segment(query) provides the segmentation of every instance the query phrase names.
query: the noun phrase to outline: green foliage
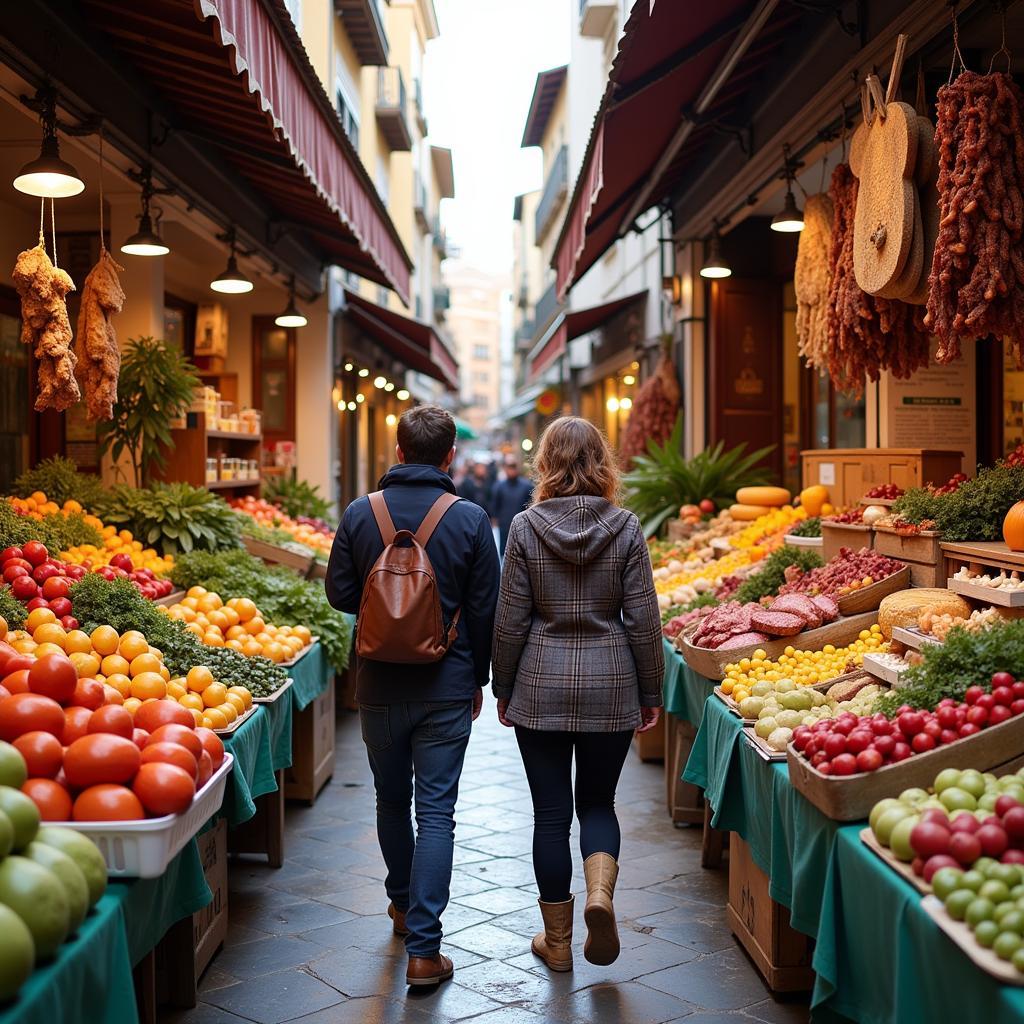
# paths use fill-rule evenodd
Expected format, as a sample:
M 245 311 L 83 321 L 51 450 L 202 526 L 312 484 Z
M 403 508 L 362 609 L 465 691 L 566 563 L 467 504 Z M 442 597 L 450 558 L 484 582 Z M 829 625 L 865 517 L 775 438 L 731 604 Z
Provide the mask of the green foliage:
M 31 540 L 38 540 L 46 545 L 52 555 L 78 544 L 91 543 L 98 546 L 103 542 L 100 534 L 85 522 L 81 514 L 66 515 L 60 514 L 45 517 L 41 520 L 18 514 L 6 500 L 0 500 L 0 549 L 13 545 L 20 546 Z
M 70 588 L 73 612 L 83 628 L 90 632 L 99 625 L 106 624 L 121 632 L 131 629 L 140 630 L 149 642 L 163 652 L 165 663 L 172 674 L 183 675 L 198 664 L 207 666 L 217 680 L 229 685 L 244 685 L 256 696 L 268 696 L 287 680 L 287 670 L 261 656 L 250 658 L 228 648 L 206 647 L 179 622 L 158 611 L 155 605 L 141 596 L 131 582 L 125 579 L 109 581 L 91 572 Z
M 314 550 L 296 541 L 288 531 L 278 528 L 266 526 L 245 513 L 236 513 L 239 519 L 242 536 L 287 549 L 299 554 L 310 556 L 314 554 Z
M 807 518 L 799 523 L 788 532 L 794 536 L 812 538 L 820 538 L 822 534 L 820 517 L 816 516 Z
M 11 593 L 9 587 L 0 584 L 0 615 L 6 622 L 9 629 L 19 629 L 24 626 L 27 616 L 27 610 Z
M 295 518 L 302 516 L 314 517 L 329 520 L 332 512 L 331 504 L 321 495 L 318 487 L 310 484 L 304 480 L 294 480 L 287 476 L 269 477 L 263 486 L 263 498 L 280 507 L 288 516 Z
M 204 488 L 196 488 L 184 483 L 155 483 L 152 487 L 139 489 L 121 485 L 106 493 L 99 504 L 97 513 L 105 523 L 128 529 L 144 544 L 154 546 L 165 553 L 189 552 L 193 550 L 214 550 L 239 547 L 241 535 L 239 517 L 223 499 Z
M 820 556 L 814 551 L 787 545 L 777 550 L 767 557 L 758 571 L 750 575 L 737 589 L 732 599 L 741 602 L 758 602 L 765 597 L 773 597 L 786 582 L 785 571 L 789 566 L 795 566 L 802 572 L 807 572 L 824 564 Z
M 944 541 L 954 542 L 971 541 L 989 541 L 1001 539 L 1003 519 L 1010 508 L 1024 497 L 1024 466 L 1012 466 L 1001 464 L 980 470 L 976 477 L 966 481 L 951 493 L 938 496 L 926 489 L 912 489 L 894 503 L 893 511 L 912 523 L 918 524 L 926 520 L 933 520 Z
M 707 592 L 700 595 L 692 601 L 681 605 L 675 605 L 662 612 L 661 619 L 663 625 L 677 616 L 683 615 L 704 607 L 711 607 L 716 606 L 719 602 L 712 592 Z
M 225 600 L 235 597 L 250 597 L 267 620 L 279 625 L 305 624 L 319 637 L 331 664 L 340 672 L 347 666 L 351 642 L 351 628 L 345 616 L 331 607 L 321 584 L 303 579 L 284 567 L 270 567 L 243 551 L 228 551 L 215 554 L 197 552 L 177 559 L 171 578 L 178 587 L 186 589 L 195 585 L 201 585 L 219 594 Z
M 623 477 L 626 493 L 626 505 L 642 520 L 645 536 L 651 537 L 683 505 L 709 498 L 719 507 L 728 506 L 734 501 L 737 490 L 742 487 L 764 484 L 768 479 L 768 471 L 758 465 L 772 449 L 772 445 L 745 455 L 745 444 L 726 451 L 722 441 L 689 460 L 682 455 L 683 420 L 681 413 L 670 436 L 662 445 L 649 439 L 646 454 L 634 457 L 632 470 Z
M 85 509 L 91 510 L 104 490 L 102 482 L 98 476 L 79 472 L 77 464 L 72 460 L 58 455 L 40 462 L 33 468 L 21 474 L 15 481 L 11 490 L 12 495 L 25 498 L 37 490 L 45 493 L 48 499 L 60 505 L 71 499 L 78 501 Z
M 118 400 L 111 420 L 100 423 L 98 430 L 101 454 L 110 453 L 116 462 L 126 454 L 132 462 L 135 486 L 140 486 L 147 481 L 153 468 L 161 468 L 167 463 L 163 449 L 172 444 L 170 421 L 185 415 L 192 403 L 194 389 L 200 385 L 196 369 L 178 349 L 152 337 L 131 340 L 122 356 L 118 388 Z
M 1000 621 L 987 630 L 971 632 L 959 627 L 952 629 L 942 645 L 927 645 L 923 651 L 923 662 L 910 668 L 902 675 L 900 688 L 885 694 L 876 701 L 874 709 L 891 716 L 902 703 L 921 709 L 933 709 L 941 699 L 949 697 L 961 702 L 967 689 L 975 684 L 990 690 L 992 674 L 1005 670 L 1017 678 L 1024 676 L 1024 619 Z

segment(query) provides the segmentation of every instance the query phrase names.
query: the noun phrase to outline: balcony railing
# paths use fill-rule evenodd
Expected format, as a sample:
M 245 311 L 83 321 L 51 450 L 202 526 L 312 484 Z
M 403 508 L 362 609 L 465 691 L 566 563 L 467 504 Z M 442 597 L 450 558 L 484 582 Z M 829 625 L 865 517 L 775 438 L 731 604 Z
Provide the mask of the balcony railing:
M 378 69 L 376 105 L 375 109 L 378 126 L 389 147 L 394 151 L 409 151 L 413 145 L 407 118 L 407 97 L 403 77 L 399 67 L 383 66 Z
M 431 230 L 433 245 L 443 260 L 447 255 L 447 241 L 445 232 L 441 224 L 439 216 L 435 215 L 432 224 Z
M 567 147 L 563 145 L 559 150 L 551 166 L 535 216 L 535 241 L 540 242 L 554 221 L 568 192 L 568 160 Z
M 413 204 L 414 214 L 422 230 L 427 233 L 432 229 L 428 213 L 428 204 L 426 186 L 421 176 L 416 171 L 413 182 Z
M 429 133 L 424 111 L 422 91 L 422 84 L 420 78 L 414 78 L 413 84 L 414 88 L 413 90 L 414 106 L 418 124 L 421 134 L 425 136 Z
M 433 302 L 435 314 L 448 310 L 450 307 L 450 289 L 446 286 L 439 286 L 434 288 L 433 293 Z
M 554 318 L 561 305 L 557 299 L 556 284 L 552 283 L 541 296 L 535 305 L 534 316 L 535 333 L 545 330 Z

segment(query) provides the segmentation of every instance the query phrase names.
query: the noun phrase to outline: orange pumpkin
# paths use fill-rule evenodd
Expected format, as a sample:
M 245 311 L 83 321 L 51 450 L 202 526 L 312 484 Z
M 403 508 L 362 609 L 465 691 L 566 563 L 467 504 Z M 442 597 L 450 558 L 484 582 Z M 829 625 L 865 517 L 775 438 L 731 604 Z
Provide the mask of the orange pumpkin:
M 1013 551 L 1024 551 L 1024 501 L 1018 501 L 1006 514 L 1003 525 L 1003 537 L 1009 548 Z

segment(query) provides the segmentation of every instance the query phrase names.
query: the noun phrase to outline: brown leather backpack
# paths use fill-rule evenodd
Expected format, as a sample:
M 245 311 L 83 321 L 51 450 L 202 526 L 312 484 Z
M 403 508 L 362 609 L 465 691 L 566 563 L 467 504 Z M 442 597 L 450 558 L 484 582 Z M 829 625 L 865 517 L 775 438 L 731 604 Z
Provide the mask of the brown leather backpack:
M 444 515 L 461 498 L 449 493 L 443 494 L 432 506 L 415 534 L 408 530 L 396 531 L 382 492 L 369 494 L 370 504 L 385 547 L 364 583 L 357 623 L 356 651 L 359 656 L 370 660 L 407 664 L 428 664 L 442 659 L 456 638 L 461 609 L 457 610 L 451 624 L 446 629 L 436 577 L 425 547 Z

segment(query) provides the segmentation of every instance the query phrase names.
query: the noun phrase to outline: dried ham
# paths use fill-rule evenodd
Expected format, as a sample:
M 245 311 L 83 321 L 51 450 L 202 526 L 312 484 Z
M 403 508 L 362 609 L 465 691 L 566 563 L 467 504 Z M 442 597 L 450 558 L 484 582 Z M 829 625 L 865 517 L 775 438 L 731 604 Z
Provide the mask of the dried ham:
M 804 229 L 800 232 L 794 276 L 794 287 L 797 304 L 796 331 L 799 352 L 810 366 L 825 374 L 828 366 L 828 327 L 827 310 L 829 287 L 829 259 L 833 218 L 832 200 L 826 193 L 808 196 L 804 208 Z
M 120 364 L 120 352 L 111 316 L 121 311 L 126 296 L 117 277 L 120 268 L 104 247 L 97 263 L 86 278 L 83 289 L 78 324 L 78 346 L 79 374 L 85 393 L 89 418 L 93 421 L 111 419 L 117 398 L 117 386 Z

